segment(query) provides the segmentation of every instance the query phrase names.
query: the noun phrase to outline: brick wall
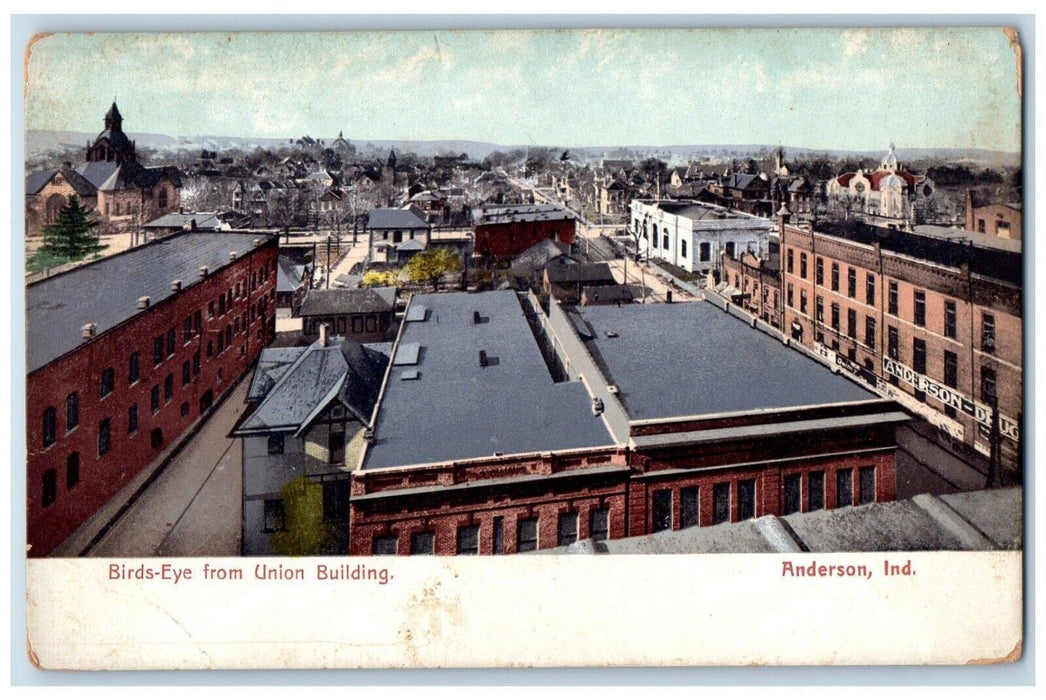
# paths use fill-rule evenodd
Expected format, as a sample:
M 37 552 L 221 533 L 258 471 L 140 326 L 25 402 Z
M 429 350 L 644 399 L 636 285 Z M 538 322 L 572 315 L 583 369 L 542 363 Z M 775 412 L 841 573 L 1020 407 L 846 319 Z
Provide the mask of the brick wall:
M 554 221 L 521 222 L 502 224 L 481 225 L 475 228 L 475 251 L 477 255 L 485 257 L 509 257 L 518 255 L 542 240 L 549 239 L 570 245 L 574 244 L 575 239 L 576 223 L 572 218 Z
M 271 240 L 201 280 L 30 374 L 27 379 L 27 521 L 30 556 L 44 556 L 63 541 L 112 496 L 181 435 L 188 426 L 229 388 L 275 334 L 276 239 Z M 44 448 L 44 412 L 50 405 L 56 412 L 55 442 Z M 77 392 L 79 421 L 75 429 L 67 430 L 67 396 Z M 222 314 L 209 315 L 209 304 L 232 289 L 232 305 Z M 99 427 L 104 419 L 110 422 L 110 447 L 107 454 L 99 456 Z M 53 469 L 56 483 L 54 502 L 44 506 L 45 475 Z M 68 459 L 74 453 L 79 456 L 79 481 L 70 487 L 67 481 Z M 114 375 L 113 392 L 101 397 L 101 373 L 111 366 Z M 129 359 L 133 352 L 139 353 L 139 380 L 129 385 Z M 138 429 L 129 435 L 130 406 L 137 405 Z M 162 361 L 154 366 L 154 339 L 163 338 Z M 158 411 L 152 411 L 152 387 L 159 387 L 160 403 Z M 174 328 L 175 351 L 168 357 L 167 335 Z M 192 327 L 195 313 L 200 312 L 200 331 Z M 166 377 L 171 376 L 171 397 L 166 396 Z M 188 340 L 183 333 L 186 318 L 191 325 Z M 186 362 L 189 370 L 189 383 L 182 382 Z M 162 439 L 154 443 L 154 431 L 162 430 Z M 217 352 L 219 332 L 223 336 L 221 353 Z M 119 303 L 134 304 L 138 300 L 128 299 Z M 225 343 L 227 327 L 232 343 Z M 237 282 L 242 292 L 235 296 Z M 198 371 L 193 360 L 198 354 Z

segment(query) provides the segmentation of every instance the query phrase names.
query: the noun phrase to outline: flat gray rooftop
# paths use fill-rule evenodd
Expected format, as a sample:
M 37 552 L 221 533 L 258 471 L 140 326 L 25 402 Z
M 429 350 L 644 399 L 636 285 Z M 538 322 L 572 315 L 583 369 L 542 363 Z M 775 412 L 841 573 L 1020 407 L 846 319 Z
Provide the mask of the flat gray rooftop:
M 592 415 L 590 396 L 578 381 L 554 384 L 516 295 L 510 291 L 494 291 L 477 294 L 461 293 L 415 295 L 410 304 L 397 353 L 376 421 L 374 442 L 369 447 L 363 467 L 372 468 L 428 463 L 485 456 L 613 445 L 613 440 L 601 418 Z M 397 364 L 400 353 L 409 354 L 410 364 Z M 486 353 L 487 366 L 480 366 L 479 351 Z M 414 313 L 423 306 L 425 313 Z
M 265 234 L 207 233 L 194 232 L 177 234 L 83 266 L 26 287 L 27 371 L 31 373 L 82 344 L 82 327 L 90 322 L 96 324 L 96 336 L 141 313 L 137 306 L 139 297 L 148 296 L 153 307 L 171 295 L 171 280 L 181 279 L 183 289 L 199 283 L 199 267 L 207 266 L 212 273 L 230 264 L 229 253 L 235 250 L 241 257 L 252 250 L 254 238 L 263 243 L 271 238 Z
M 616 384 L 626 411 L 633 420 L 746 411 L 861 401 L 878 399 L 876 395 L 737 318 L 706 302 L 580 307 L 576 312 L 590 327 L 595 337 L 585 343 L 610 384 Z

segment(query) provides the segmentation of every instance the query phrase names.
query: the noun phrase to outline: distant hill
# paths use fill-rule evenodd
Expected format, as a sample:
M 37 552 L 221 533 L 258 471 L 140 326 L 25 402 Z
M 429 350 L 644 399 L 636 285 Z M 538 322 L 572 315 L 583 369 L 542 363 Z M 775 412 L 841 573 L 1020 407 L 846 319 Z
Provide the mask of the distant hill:
M 547 147 L 559 150 L 568 150 L 573 160 L 597 163 L 602 158 L 642 158 L 654 156 L 676 163 L 699 158 L 713 158 L 726 160 L 765 156 L 776 150 L 778 144 L 693 144 L 661 146 L 638 145 L 569 147 L 554 144 Z M 218 136 L 173 136 L 145 133 L 128 133 L 138 146 L 161 151 L 185 151 L 272 148 L 288 145 L 291 139 Z M 351 139 L 358 149 L 386 152 L 393 148 L 398 151 L 413 152 L 422 157 L 430 157 L 443 153 L 465 153 L 472 159 L 480 160 L 495 151 L 507 152 L 516 149 L 526 149 L 527 145 L 509 145 L 467 140 L 393 140 Z M 904 162 L 935 160 L 989 167 L 1015 167 L 1020 164 L 1020 154 L 983 149 L 931 148 L 898 149 L 897 155 Z M 76 149 L 82 149 L 97 136 L 97 132 L 31 130 L 26 133 L 26 159 L 32 160 Z M 865 158 L 877 160 L 886 152 L 885 148 L 872 151 L 856 151 L 840 149 L 818 149 L 784 146 L 786 159 L 823 154 L 833 158 Z M 338 137 L 316 137 L 329 144 Z

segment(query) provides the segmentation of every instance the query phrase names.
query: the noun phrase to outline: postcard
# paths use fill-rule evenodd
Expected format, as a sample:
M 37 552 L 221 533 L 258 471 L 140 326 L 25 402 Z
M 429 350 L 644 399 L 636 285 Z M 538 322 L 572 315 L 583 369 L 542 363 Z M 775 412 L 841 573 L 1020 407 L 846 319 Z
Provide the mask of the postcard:
M 27 655 L 46 670 L 952 664 L 1017 662 L 1023 653 L 1023 279 L 1022 38 L 1010 27 L 879 27 L 39 34 L 25 47 L 24 303 Z

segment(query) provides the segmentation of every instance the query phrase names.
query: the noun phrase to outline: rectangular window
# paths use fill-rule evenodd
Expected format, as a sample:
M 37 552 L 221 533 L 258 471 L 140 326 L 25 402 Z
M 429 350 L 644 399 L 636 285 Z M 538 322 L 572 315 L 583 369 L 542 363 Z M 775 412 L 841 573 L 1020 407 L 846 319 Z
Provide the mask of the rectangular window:
M 174 328 L 169 328 L 167 335 L 167 356 L 169 357 L 175 355 L 176 334 Z
M 154 365 L 159 366 L 162 362 L 164 357 L 163 336 L 157 336 L 154 340 Z
M 434 555 L 434 532 L 417 532 L 411 534 L 410 555 Z
M 871 316 L 867 316 L 865 326 L 865 345 L 873 350 L 876 345 L 876 322 L 875 318 Z
M 323 522 L 336 524 L 348 522 L 348 507 L 350 486 L 348 479 L 336 479 L 322 482 L 322 491 Z
M 128 380 L 129 384 L 133 384 L 140 380 L 140 360 L 139 353 L 135 352 L 130 355 L 128 365 Z
M 831 290 L 835 292 L 839 292 L 839 267 L 838 263 L 834 262 L 831 265 Z
M 201 367 L 201 355 L 199 350 L 196 350 L 193 356 L 192 361 L 192 373 L 194 377 L 199 375 Z
M 840 327 L 840 308 L 838 303 L 831 303 L 831 325 L 832 329 L 838 332 Z
M 278 455 L 284 453 L 284 436 L 281 434 L 272 434 L 267 437 L 267 452 L 271 455 Z
M 79 482 L 79 452 L 74 452 L 69 454 L 66 461 L 66 480 L 67 488 L 70 489 L 74 488 Z
M 202 324 L 202 314 L 200 310 L 194 311 L 192 329 L 194 334 L 199 334 Z
M 188 385 L 191 381 L 192 374 L 191 373 L 191 364 L 190 360 L 184 360 L 182 366 L 182 380 L 183 386 Z
M 558 522 L 557 537 L 558 546 L 567 546 L 578 541 L 578 514 L 574 512 L 559 514 Z
M 214 317 L 215 313 L 215 303 L 213 300 L 208 302 L 208 318 L 210 319 Z
M 918 338 L 913 340 L 913 370 L 920 374 L 926 374 L 926 345 L 924 340 Z M 925 392 L 916 388 L 914 393 L 917 400 L 921 401 L 925 401 Z
M 807 311 L 807 294 L 805 289 L 800 290 L 800 312 L 806 315 Z
M 667 489 L 662 489 L 653 491 L 652 500 L 652 531 L 655 532 L 672 529 L 672 491 Z
M 738 481 L 738 520 L 744 520 L 751 519 L 755 517 L 756 508 L 755 499 L 756 484 L 754 479 L 746 479 Z
M 504 524 L 503 519 L 501 516 L 493 518 L 493 554 L 504 554 Z
M 72 430 L 78 426 L 79 420 L 78 392 L 72 392 L 67 396 L 66 417 L 66 424 L 67 432 Z
M 824 508 L 824 473 L 820 471 L 808 473 L 808 510 L 811 511 L 819 510 Z
M 919 326 L 925 326 L 926 317 L 925 316 L 925 291 L 916 290 L 914 293 L 914 323 Z
M 866 305 L 875 306 L 875 289 L 876 287 L 874 275 L 871 273 L 866 273 Z
M 851 469 L 841 469 L 836 472 L 836 491 L 837 495 L 836 502 L 839 508 L 853 505 L 853 478 Z
M 899 334 L 897 328 L 893 327 L 888 327 L 888 355 L 891 359 L 898 360 L 899 358 Z
M 789 307 L 794 307 L 794 293 L 793 284 L 789 283 L 786 290 L 786 305 Z
M 807 272 L 808 268 L 807 263 L 807 254 L 804 252 L 800 254 L 800 277 L 805 280 L 807 277 Z
M 852 339 L 856 339 L 857 333 L 857 315 L 855 309 L 847 309 L 847 336 Z
M 169 374 L 165 377 L 164 384 L 164 397 L 165 401 L 169 401 L 173 398 L 174 392 L 174 387 L 173 374 Z
M 376 536 L 373 541 L 372 551 L 374 556 L 393 556 L 397 554 L 398 537 L 394 536 Z
M 791 274 L 795 271 L 793 270 L 794 256 L 794 251 L 790 247 L 787 251 L 786 265 L 786 269 L 787 273 Z
M 859 503 L 863 505 L 876 502 L 875 485 L 875 467 L 861 467 L 859 470 Z
M 700 513 L 700 492 L 699 487 L 683 487 L 680 492 L 681 498 L 681 527 L 685 528 L 698 526 L 700 523 L 699 519 Z
M 98 452 L 99 456 L 103 456 L 108 453 L 110 446 L 110 419 L 106 418 L 99 423 L 98 434 Z
M 114 369 L 110 367 L 103 370 L 101 374 L 100 391 L 100 397 L 104 398 L 113 392 L 114 386 Z
M 155 414 L 160 408 L 161 399 L 160 398 L 160 386 L 157 384 L 152 387 L 151 392 L 151 409 Z
M 208 358 L 213 357 L 214 353 L 214 345 L 213 340 L 207 340 L 207 346 L 206 355 Z
M 987 367 L 981 367 L 980 374 L 980 393 L 981 401 L 990 408 L 997 399 L 996 386 L 996 374 L 995 370 Z
M 894 315 L 898 315 L 898 287 L 896 282 L 890 281 L 888 285 L 888 313 Z
M 955 339 L 957 336 L 957 309 L 956 302 L 947 299 L 944 303 L 944 335 L 949 338 Z
M 128 434 L 134 434 L 138 428 L 138 409 L 137 404 L 132 404 L 128 410 Z
M 56 439 L 56 410 L 53 406 L 45 409 L 43 413 L 43 446 L 47 447 L 55 443 Z
M 824 302 L 822 296 L 817 296 L 816 299 L 815 309 L 816 315 L 816 320 L 823 323 L 824 319 Z
M 477 555 L 479 552 L 479 525 L 471 525 L 467 526 L 459 527 L 457 531 L 457 555 Z
M 607 539 L 609 534 L 609 509 L 594 509 L 590 515 L 590 524 L 589 537 L 594 541 L 602 541 Z
M 957 388 L 957 373 L 958 361 L 957 354 L 949 351 L 944 351 L 944 375 L 943 379 L 945 386 L 952 388 Z M 944 409 L 945 413 L 948 417 L 955 418 L 957 414 L 956 409 L 950 405 L 946 405 Z
M 224 294 L 223 294 L 218 297 L 218 306 L 219 316 L 224 315 L 226 308 L 226 298 Z
M 187 316 L 183 322 L 183 343 L 188 343 L 192 338 L 192 324 L 191 317 Z
M 982 313 L 981 346 L 982 351 L 989 353 L 993 353 L 995 348 L 995 320 L 993 314 Z
M 856 296 L 857 278 L 856 269 L 851 266 L 848 270 L 848 283 L 847 296 L 854 299 Z
M 730 521 L 730 483 L 716 483 L 713 487 L 713 524 L 725 523 Z
M 824 265 L 823 258 L 817 256 L 815 263 L 815 283 L 818 285 L 824 285 Z
M 783 509 L 785 515 L 801 511 L 801 474 L 785 475 L 784 484 L 784 500 Z
M 710 242 L 701 242 L 700 245 L 700 259 L 702 262 L 706 262 L 710 261 L 711 257 L 710 250 Z
M 270 533 L 285 531 L 285 517 L 284 504 L 282 499 L 265 499 L 263 507 L 264 511 L 263 516 L 263 532 Z
M 537 549 L 538 528 L 538 518 L 519 519 L 517 526 L 517 551 L 522 552 L 529 551 L 533 551 Z

